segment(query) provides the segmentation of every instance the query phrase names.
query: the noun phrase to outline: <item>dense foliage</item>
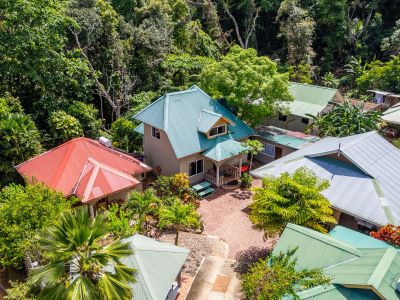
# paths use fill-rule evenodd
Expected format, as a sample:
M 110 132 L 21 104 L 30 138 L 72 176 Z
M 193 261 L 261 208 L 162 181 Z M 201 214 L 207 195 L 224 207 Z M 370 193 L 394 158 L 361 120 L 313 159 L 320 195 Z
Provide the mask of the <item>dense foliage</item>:
M 329 187 L 328 181 L 319 179 L 311 170 L 303 167 L 298 169 L 291 175 L 287 173 L 283 173 L 278 177 L 267 177 L 263 179 L 263 188 L 255 188 L 252 202 L 250 206 L 251 210 L 249 217 L 255 227 L 263 231 L 267 237 L 273 237 L 281 233 L 288 222 L 305 226 L 321 232 L 326 232 L 327 225 L 336 223 L 329 201 L 320 192 Z
M 4 267 L 9 266 L 19 268 L 23 267 L 23 262 L 27 251 L 32 249 L 32 238 L 42 229 L 53 224 L 55 220 L 57 220 L 60 213 L 69 210 L 74 201 L 63 198 L 62 194 L 49 189 L 42 184 L 39 183 L 30 185 L 29 184 L 25 187 L 13 184 L 3 188 L 0 192 L 0 265 Z
M 343 104 L 339 105 L 324 115 L 316 117 L 312 116 L 313 120 L 312 124 L 308 128 L 311 132 L 321 137 L 334 136 L 341 137 L 373 131 L 379 131 L 379 126 L 381 113 L 378 111 L 373 111 L 363 112 L 363 104 L 352 105 L 349 100 L 344 100 Z
M 395 246 L 400 246 L 400 226 L 396 226 L 391 224 L 387 224 L 387 225 L 381 228 L 377 231 L 371 231 L 370 235 L 375 238 L 386 242 Z
M 280 253 L 275 255 L 271 255 L 264 259 L 252 265 L 248 273 L 243 275 L 242 288 L 246 299 L 273 300 L 279 300 L 286 296 L 292 297 L 297 300 L 297 292 L 320 285 L 328 284 L 330 279 L 324 275 L 320 269 L 306 269 L 298 270 L 296 267 L 297 260 L 294 256 L 297 249 L 290 249 L 285 253 Z
M 38 243 L 44 259 L 44 264 L 32 270 L 27 281 L 32 285 L 38 285 L 42 288 L 38 298 L 45 299 L 118 299 L 123 300 L 132 299 L 132 291 L 129 285 L 135 281 L 135 270 L 121 263 L 121 259 L 134 253 L 128 243 L 121 243 L 118 239 L 105 246 L 101 246 L 101 239 L 107 236 L 106 215 L 100 214 L 93 219 L 90 218 L 87 207 L 81 206 L 76 211 L 63 213 L 54 225 L 47 228 L 38 236 Z M 113 267 L 112 272 L 108 268 Z

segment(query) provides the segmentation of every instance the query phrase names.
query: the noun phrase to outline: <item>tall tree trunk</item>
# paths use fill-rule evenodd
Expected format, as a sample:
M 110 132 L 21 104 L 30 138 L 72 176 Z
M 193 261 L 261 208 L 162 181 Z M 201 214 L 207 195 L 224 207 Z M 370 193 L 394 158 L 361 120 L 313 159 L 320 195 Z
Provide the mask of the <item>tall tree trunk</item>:
M 178 245 L 179 231 L 179 227 L 176 231 L 175 244 L 176 245 Z
M 253 153 L 251 153 L 250 160 L 249 172 L 250 172 L 252 168 L 253 158 Z

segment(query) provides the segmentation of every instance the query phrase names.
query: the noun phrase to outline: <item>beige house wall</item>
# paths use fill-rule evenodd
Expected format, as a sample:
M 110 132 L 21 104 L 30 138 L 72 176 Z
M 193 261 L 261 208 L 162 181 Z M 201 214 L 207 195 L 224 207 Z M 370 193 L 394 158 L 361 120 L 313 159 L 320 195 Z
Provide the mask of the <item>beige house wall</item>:
M 261 137 L 257 137 L 255 138 L 264 144 L 268 144 L 276 146 L 274 147 L 276 148 L 280 148 L 282 149 L 282 153 L 281 157 L 285 156 L 295 151 L 296 151 L 296 149 L 278 144 L 274 142 L 262 139 Z M 255 157 L 257 160 L 266 164 L 269 163 L 273 161 L 278 158 L 269 156 L 263 153 L 258 153 Z
M 161 167 L 161 174 L 168 176 L 172 176 L 180 171 L 180 163 L 176 156 L 168 137 L 164 131 L 160 130 L 160 139 L 153 137 L 151 133 L 151 126 L 144 123 L 143 149 L 146 156 L 145 162 L 149 165 L 155 170 L 157 167 Z
M 191 184 L 199 182 L 204 180 L 205 178 L 205 173 L 209 170 L 213 168 L 213 164 L 211 160 L 207 159 L 203 156 L 200 154 L 194 154 L 181 159 L 180 160 L 180 171 L 178 172 L 189 174 L 189 167 L 190 163 L 196 161 L 200 159 L 204 159 L 203 167 L 203 171 L 202 173 L 191 176 L 189 178 Z

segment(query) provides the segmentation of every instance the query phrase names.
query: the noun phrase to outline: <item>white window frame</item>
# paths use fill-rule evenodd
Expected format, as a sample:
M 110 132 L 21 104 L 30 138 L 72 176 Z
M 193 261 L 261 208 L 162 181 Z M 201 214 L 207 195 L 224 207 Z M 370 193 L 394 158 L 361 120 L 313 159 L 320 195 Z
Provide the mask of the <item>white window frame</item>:
M 203 159 L 198 159 L 190 162 L 189 165 L 188 171 L 189 177 L 191 177 L 204 173 L 204 159 L 202 158 Z M 195 163 L 196 167 L 196 173 L 192 175 L 190 175 L 190 165 L 193 163 Z M 197 172 L 197 163 L 198 161 L 202 161 L 202 170 L 201 172 Z
M 153 126 L 151 128 L 151 133 L 152 137 L 157 139 L 160 140 L 161 136 L 161 131 L 160 129 Z M 158 137 L 157 135 L 158 132 Z
M 222 124 L 211 128 L 209 132 L 209 136 L 212 137 L 213 137 L 226 134 L 227 132 L 227 124 Z M 211 131 L 212 129 L 216 129 L 217 131 L 218 132 L 214 135 L 211 135 Z M 222 133 L 218 133 L 220 127 L 224 127 L 224 131 Z
M 272 144 L 267 143 L 263 143 L 264 149 L 260 152 L 269 157 L 271 157 L 275 158 L 276 154 L 276 146 Z M 274 148 L 273 149 L 273 155 L 271 155 L 267 152 L 266 147 Z

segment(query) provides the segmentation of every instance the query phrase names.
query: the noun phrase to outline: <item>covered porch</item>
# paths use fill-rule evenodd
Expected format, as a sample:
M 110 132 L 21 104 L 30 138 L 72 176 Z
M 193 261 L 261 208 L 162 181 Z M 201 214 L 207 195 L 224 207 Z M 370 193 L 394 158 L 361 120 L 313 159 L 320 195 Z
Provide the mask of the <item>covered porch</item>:
M 205 177 L 206 180 L 216 186 L 219 187 L 229 183 L 240 179 L 243 165 L 247 160 L 247 155 L 243 152 L 247 149 L 237 141 L 226 139 L 220 141 L 213 147 L 203 153 L 204 157 L 212 162 L 213 168 L 206 170 Z

